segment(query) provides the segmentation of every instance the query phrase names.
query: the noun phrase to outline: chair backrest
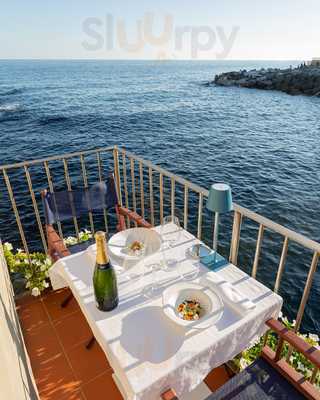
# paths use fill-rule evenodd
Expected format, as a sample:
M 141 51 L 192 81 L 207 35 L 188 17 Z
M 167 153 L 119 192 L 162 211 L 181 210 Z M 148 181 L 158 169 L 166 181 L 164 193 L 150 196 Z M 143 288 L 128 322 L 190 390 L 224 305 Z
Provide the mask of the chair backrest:
M 78 217 L 89 212 L 112 208 L 118 204 L 118 199 L 113 176 L 111 173 L 105 182 L 98 182 L 87 188 L 76 189 L 71 191 L 59 191 L 55 192 L 43 191 L 42 196 L 46 220 L 46 224 L 51 225 L 59 221 L 60 222 L 71 219 L 73 217 Z

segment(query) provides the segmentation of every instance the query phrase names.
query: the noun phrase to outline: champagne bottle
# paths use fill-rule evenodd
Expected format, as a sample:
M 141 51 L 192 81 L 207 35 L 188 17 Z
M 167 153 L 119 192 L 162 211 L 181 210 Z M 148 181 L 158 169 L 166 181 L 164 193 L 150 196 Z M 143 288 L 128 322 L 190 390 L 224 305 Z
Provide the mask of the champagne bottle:
M 95 234 L 95 236 L 97 251 L 95 268 L 93 278 L 93 283 L 96 302 L 98 309 L 102 311 L 110 311 L 117 307 L 118 303 L 118 294 L 116 274 L 107 254 L 105 233 L 100 231 Z

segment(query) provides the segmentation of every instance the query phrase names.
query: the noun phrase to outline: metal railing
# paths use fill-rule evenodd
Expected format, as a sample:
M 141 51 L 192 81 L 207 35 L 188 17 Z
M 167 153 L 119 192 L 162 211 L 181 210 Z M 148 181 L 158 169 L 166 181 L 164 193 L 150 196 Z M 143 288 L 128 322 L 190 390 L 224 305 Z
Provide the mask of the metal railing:
M 197 215 L 193 217 L 195 221 L 197 238 L 202 239 L 204 205 L 204 201 L 208 195 L 207 190 L 152 163 L 128 151 L 114 146 L 66 154 L 35 160 L 0 166 L 3 176 L 24 249 L 29 254 L 28 245 L 9 175 L 14 170 L 21 170 L 26 177 L 29 194 L 32 202 L 34 215 L 39 231 L 44 250 L 47 251 L 47 244 L 35 192 L 33 186 L 30 168 L 35 165 L 42 166 L 49 189 L 52 193 L 56 187 L 50 172 L 50 163 L 55 162 L 62 162 L 63 166 L 65 183 L 68 190 L 72 190 L 72 186 L 68 162 L 75 159 L 80 161 L 82 181 L 86 188 L 89 184 L 85 158 L 94 156 L 96 160 L 96 171 L 92 175 L 102 181 L 104 174 L 101 158 L 103 154 L 109 153 L 108 170 L 113 169 L 120 204 L 137 212 L 143 217 L 148 219 L 154 225 L 162 222 L 165 210 L 174 216 L 178 209 L 182 212 L 183 228 L 188 229 L 192 212 Z M 283 236 L 283 244 L 275 281 L 274 291 L 278 293 L 286 265 L 286 259 L 290 243 L 297 243 L 307 249 L 312 251 L 313 255 L 296 318 L 295 331 L 300 328 L 301 323 L 319 260 L 320 244 L 274 222 L 241 206 L 234 204 L 234 211 L 229 260 L 237 266 L 242 223 L 245 218 L 252 221 L 259 226 L 251 275 L 256 279 L 259 266 L 259 259 L 265 231 L 269 230 Z M 197 196 L 196 210 L 190 208 L 190 195 Z M 91 231 L 95 231 L 94 216 L 90 212 L 89 220 Z M 76 235 L 79 236 L 79 225 L 76 217 L 73 217 L 73 223 Z M 104 211 L 104 221 L 106 232 L 109 228 L 108 216 Z M 58 230 L 61 237 L 63 236 L 62 226 L 58 223 Z M 180 192 L 179 199 L 177 197 L 178 188 Z M 178 208 L 177 199 L 181 203 Z M 129 219 L 126 226 L 130 226 Z

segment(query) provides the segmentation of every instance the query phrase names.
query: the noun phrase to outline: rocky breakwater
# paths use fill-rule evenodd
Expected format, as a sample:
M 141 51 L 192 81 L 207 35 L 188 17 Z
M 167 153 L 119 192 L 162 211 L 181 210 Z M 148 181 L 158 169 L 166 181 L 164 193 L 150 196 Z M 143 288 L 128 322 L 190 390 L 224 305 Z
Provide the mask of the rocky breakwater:
M 220 86 L 234 86 L 267 90 L 278 90 L 293 95 L 299 95 L 320 96 L 320 67 L 314 67 L 302 65 L 296 68 L 282 69 L 269 69 L 251 70 L 249 71 L 245 70 L 229 72 L 216 75 L 213 83 Z

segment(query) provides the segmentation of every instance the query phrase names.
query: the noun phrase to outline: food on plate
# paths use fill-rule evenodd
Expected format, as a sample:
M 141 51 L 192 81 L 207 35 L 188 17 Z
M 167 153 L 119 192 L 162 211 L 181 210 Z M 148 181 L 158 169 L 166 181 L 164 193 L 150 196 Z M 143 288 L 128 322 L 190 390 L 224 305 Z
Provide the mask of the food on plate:
M 141 253 L 144 248 L 144 244 L 142 242 L 135 240 L 137 241 L 133 241 L 128 247 L 129 251 L 134 254 L 136 255 L 141 254 Z
M 192 321 L 199 320 L 201 311 L 201 306 L 199 302 L 193 299 L 194 300 L 185 300 L 181 303 L 178 305 L 177 309 L 179 316 L 179 317 L 185 320 Z

